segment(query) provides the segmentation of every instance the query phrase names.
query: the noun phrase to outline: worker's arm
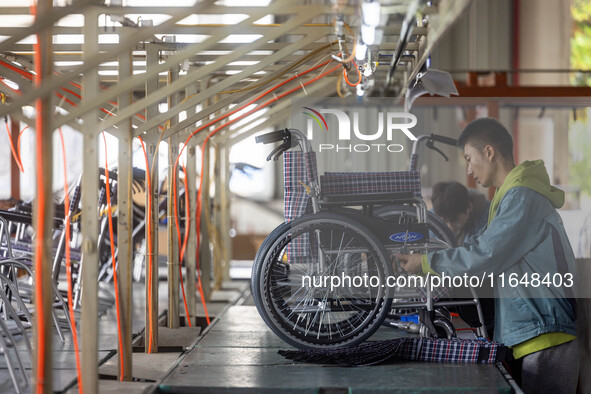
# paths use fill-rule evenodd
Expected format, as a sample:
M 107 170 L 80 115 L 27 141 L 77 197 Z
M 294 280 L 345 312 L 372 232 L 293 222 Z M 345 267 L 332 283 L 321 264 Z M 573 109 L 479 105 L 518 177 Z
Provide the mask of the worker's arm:
M 521 188 L 516 188 L 509 191 L 502 201 L 496 216 L 487 229 L 479 236 L 474 238 L 471 243 L 465 246 L 428 253 L 428 267 L 439 273 L 444 272 L 449 275 L 474 274 L 480 274 L 486 272 L 503 272 L 516 263 L 536 245 L 540 242 L 543 235 L 537 230 L 543 217 L 540 213 L 547 209 L 544 200 L 527 198 L 527 194 L 536 192 L 520 190 Z

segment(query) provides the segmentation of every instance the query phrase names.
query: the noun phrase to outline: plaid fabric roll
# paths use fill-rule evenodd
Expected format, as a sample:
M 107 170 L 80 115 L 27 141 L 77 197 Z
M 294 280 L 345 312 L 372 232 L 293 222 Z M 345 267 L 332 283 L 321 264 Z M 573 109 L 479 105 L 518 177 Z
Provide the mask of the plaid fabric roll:
M 397 172 L 328 172 L 320 177 L 321 191 L 323 195 L 344 195 L 357 194 L 380 193 L 387 193 L 411 191 L 417 196 L 421 196 L 420 171 L 399 171 Z
M 412 338 L 412 340 L 408 340 L 403 343 L 399 351 L 398 355 L 401 359 L 413 361 L 439 362 L 462 363 L 493 363 L 497 361 L 497 351 L 502 345 L 497 342 L 479 340 L 461 339 L 419 338 Z
M 298 361 L 349 366 L 365 366 L 404 360 L 409 361 L 456 363 L 474 363 L 487 364 L 499 362 L 505 360 L 509 353 L 509 349 L 501 343 L 481 340 L 428 338 L 406 337 L 380 341 L 369 341 L 353 347 L 332 349 L 296 350 L 281 350 L 277 352 L 288 359 Z

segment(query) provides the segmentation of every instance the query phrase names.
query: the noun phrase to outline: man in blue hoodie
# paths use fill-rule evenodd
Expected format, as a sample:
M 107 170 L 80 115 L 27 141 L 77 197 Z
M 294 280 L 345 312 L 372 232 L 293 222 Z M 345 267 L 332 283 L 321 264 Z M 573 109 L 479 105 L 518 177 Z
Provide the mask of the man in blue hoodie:
M 576 341 L 576 305 L 573 293 L 575 258 L 559 215 L 556 210 L 564 204 L 564 192 L 552 186 L 542 160 L 524 162 L 517 166 L 514 162 L 512 138 L 504 126 L 494 119 L 478 119 L 468 125 L 458 140 L 468 165 L 467 173 L 483 186 L 497 188 L 490 207 L 486 230 L 461 247 L 415 255 L 398 255 L 402 267 L 410 273 L 443 274 L 453 276 L 493 274 L 495 299 L 495 339 L 512 348 L 514 358 L 522 361 L 521 385 L 526 393 L 576 393 L 579 359 Z M 550 279 L 558 276 L 563 280 L 554 282 Z M 518 278 L 509 282 L 508 278 Z M 551 280 L 542 283 L 545 278 Z

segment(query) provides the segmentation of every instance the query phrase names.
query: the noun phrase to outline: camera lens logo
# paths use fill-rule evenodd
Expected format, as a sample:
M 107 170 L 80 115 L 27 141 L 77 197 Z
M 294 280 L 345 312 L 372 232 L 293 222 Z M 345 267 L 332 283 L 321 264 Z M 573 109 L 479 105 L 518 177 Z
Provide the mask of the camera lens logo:
M 302 107 L 305 109 L 311 112 L 305 112 L 304 110 L 304 114 L 309 116 L 310 117 L 315 120 L 320 127 L 321 130 L 324 129 L 328 131 L 328 126 L 326 121 L 324 117 L 317 111 L 311 108 L 307 107 Z

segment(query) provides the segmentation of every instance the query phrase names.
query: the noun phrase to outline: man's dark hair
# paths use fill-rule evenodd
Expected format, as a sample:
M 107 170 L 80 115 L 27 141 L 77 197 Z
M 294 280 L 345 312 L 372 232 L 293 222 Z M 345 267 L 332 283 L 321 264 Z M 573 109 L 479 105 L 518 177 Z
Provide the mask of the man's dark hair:
M 455 220 L 459 214 L 464 213 L 467 211 L 470 201 L 469 193 L 466 187 L 460 183 L 455 181 L 451 181 L 449 182 L 441 182 L 434 185 L 432 191 L 432 195 L 433 211 L 439 216 L 448 220 Z
M 463 131 L 458 140 L 458 146 L 463 149 L 466 144 L 468 143 L 478 149 L 482 149 L 487 145 L 491 145 L 506 159 L 513 160 L 513 141 L 511 136 L 505 127 L 495 119 L 489 118 L 481 118 L 470 123 Z

